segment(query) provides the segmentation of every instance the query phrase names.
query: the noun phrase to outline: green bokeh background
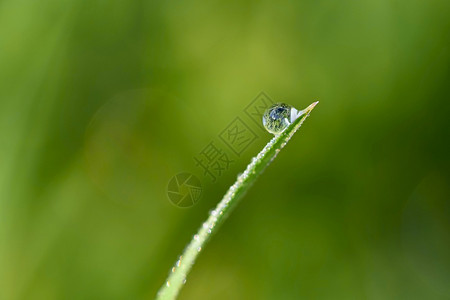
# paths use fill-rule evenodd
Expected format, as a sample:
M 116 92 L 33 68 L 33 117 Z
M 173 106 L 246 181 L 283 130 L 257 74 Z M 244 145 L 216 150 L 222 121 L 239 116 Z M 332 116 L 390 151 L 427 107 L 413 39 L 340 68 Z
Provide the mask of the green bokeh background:
M 275 101 L 283 101 L 302 109 L 315 100 L 321 100 L 309 119 L 254 186 L 198 258 L 179 299 L 450 299 L 450 197 L 449 64 L 450 2 L 446 0 L 242 1 L 144 1 L 4 0 L 0 2 L 0 299 L 152 299 L 180 252 L 238 174 L 272 136 L 249 123 L 259 137 L 214 184 L 192 159 L 237 116 L 244 116 L 244 108 L 263 90 Z M 195 173 L 203 183 L 203 198 L 192 208 L 180 209 L 170 203 L 165 193 L 169 178 L 181 171 Z

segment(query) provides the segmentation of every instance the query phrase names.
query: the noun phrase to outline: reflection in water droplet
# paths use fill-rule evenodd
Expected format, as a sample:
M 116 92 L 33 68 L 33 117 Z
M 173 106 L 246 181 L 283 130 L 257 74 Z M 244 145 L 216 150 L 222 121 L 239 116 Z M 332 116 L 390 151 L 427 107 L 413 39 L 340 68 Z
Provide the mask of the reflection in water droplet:
M 291 106 L 287 104 L 283 103 L 274 104 L 266 110 L 263 116 L 263 124 L 267 131 L 275 135 L 279 134 L 284 130 L 296 119 L 304 113 L 301 110 L 300 112 Z

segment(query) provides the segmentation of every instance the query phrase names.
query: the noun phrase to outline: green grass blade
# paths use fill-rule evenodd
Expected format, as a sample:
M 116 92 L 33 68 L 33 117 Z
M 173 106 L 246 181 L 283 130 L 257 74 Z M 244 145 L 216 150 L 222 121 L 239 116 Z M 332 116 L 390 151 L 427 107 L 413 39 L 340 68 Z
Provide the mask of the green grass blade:
M 228 190 L 217 206 L 210 214 L 208 218 L 202 225 L 196 234 L 185 249 L 183 253 L 173 267 L 167 280 L 158 293 L 156 300 L 168 300 L 175 299 L 186 280 L 187 275 L 194 263 L 199 253 L 203 248 L 213 233 L 217 231 L 218 226 L 221 224 L 236 205 L 240 199 L 255 181 L 256 179 L 272 161 L 300 127 L 304 121 L 318 102 L 315 102 L 302 111 L 303 113 L 281 133 L 270 140 L 261 152 L 255 157 L 251 161 L 244 172 L 238 177 L 236 181 Z

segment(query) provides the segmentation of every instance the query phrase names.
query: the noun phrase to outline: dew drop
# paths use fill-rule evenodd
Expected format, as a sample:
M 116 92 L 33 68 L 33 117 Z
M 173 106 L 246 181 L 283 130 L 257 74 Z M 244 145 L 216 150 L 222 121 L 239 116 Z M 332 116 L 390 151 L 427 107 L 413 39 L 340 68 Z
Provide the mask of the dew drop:
M 267 131 L 275 135 L 280 134 L 284 130 L 299 116 L 299 112 L 296 109 L 289 105 L 284 103 L 277 103 L 274 104 L 266 110 L 263 116 L 263 124 Z
M 194 240 L 198 241 L 199 239 L 199 235 L 197 234 L 195 235 L 194 236 Z
M 166 283 L 167 287 L 170 287 L 170 282 L 168 280 Z

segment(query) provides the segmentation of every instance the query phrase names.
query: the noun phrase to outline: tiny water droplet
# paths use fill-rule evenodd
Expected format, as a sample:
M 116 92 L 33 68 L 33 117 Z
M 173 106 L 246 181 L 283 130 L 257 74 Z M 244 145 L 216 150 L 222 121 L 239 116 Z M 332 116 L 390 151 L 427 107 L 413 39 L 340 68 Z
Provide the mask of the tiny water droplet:
M 194 240 L 198 241 L 199 239 L 199 235 L 197 234 L 195 235 L 194 236 Z
M 279 134 L 284 130 L 296 119 L 298 111 L 290 105 L 283 103 L 275 103 L 265 111 L 263 117 L 263 124 L 267 131 L 275 135 Z
M 170 282 L 168 280 L 166 283 L 167 287 L 170 287 Z
M 217 215 L 217 211 L 216 210 L 212 210 L 211 213 L 212 216 L 216 216 Z
M 200 247 L 198 247 L 197 251 L 200 252 L 202 248 Z
M 186 277 L 183 281 L 183 284 L 187 283 L 186 282 Z
M 173 267 L 172 270 L 172 272 L 175 272 L 176 271 L 176 267 Z

